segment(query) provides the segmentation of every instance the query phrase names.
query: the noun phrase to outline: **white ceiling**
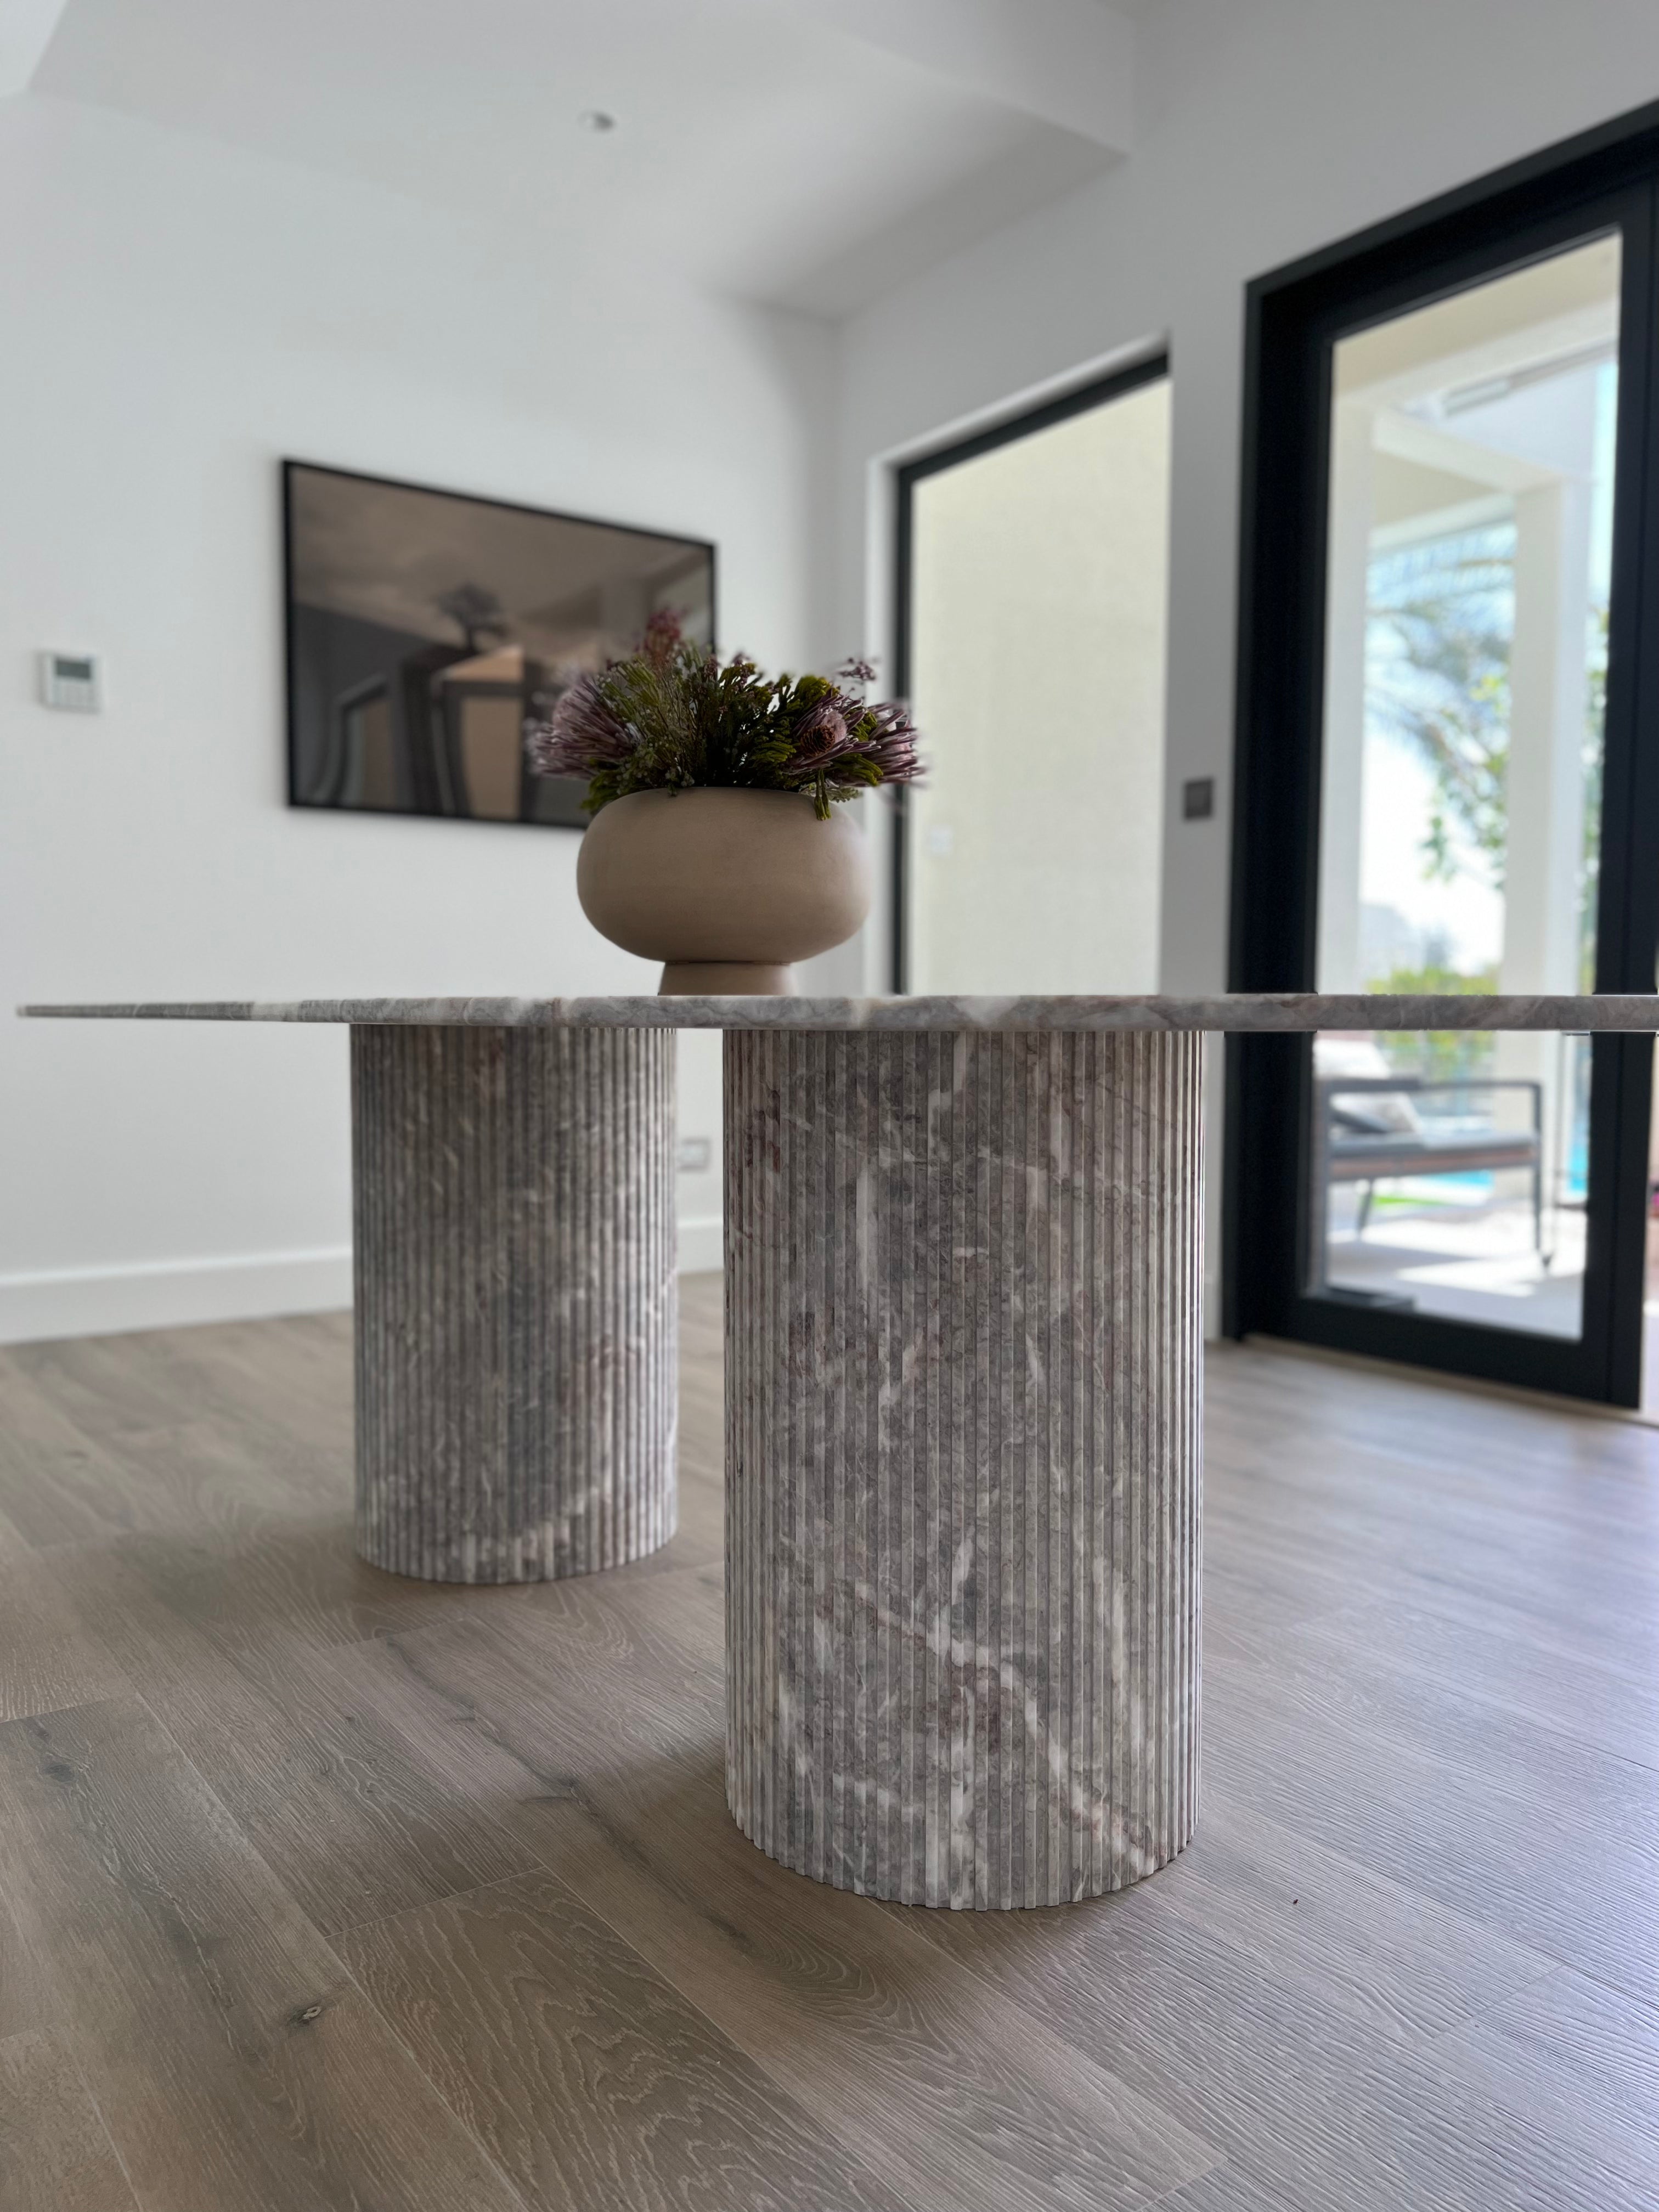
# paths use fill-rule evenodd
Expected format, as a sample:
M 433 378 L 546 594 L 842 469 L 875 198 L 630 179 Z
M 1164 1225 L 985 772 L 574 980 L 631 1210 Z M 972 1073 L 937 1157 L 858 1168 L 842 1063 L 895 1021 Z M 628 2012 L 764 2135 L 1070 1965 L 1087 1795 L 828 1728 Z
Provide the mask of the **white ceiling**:
M 751 297 L 835 314 L 1119 160 L 1127 149 L 1132 25 L 1104 0 L 67 0 L 32 87 L 338 174 L 374 182 L 501 225 L 671 259 L 697 282 Z M 592 108 L 615 114 L 617 128 L 599 135 L 579 119 Z

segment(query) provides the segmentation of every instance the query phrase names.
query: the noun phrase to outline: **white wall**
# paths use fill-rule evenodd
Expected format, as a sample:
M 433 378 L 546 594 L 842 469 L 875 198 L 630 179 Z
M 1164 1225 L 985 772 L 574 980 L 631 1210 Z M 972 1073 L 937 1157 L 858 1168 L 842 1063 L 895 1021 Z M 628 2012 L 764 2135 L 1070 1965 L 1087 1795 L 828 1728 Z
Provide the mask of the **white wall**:
M 927 775 L 915 793 L 908 982 L 919 993 L 1148 992 L 1157 988 L 1161 849 L 1170 409 L 1167 385 L 1161 380 L 918 481 L 913 496 L 913 642 L 908 685 L 915 714 L 929 736 Z
M 574 896 L 574 838 L 545 830 L 295 812 L 284 808 L 277 459 L 284 454 L 714 538 L 720 547 L 721 635 L 773 660 L 811 656 L 808 494 L 823 480 L 810 426 L 823 420 L 828 348 L 811 322 L 684 295 L 658 270 L 631 284 L 552 234 L 538 242 L 482 233 L 402 199 L 34 95 L 0 106 L 0 1339 L 339 1304 L 349 1296 L 349 1160 L 345 1033 L 274 1028 L 23 1024 L 9 1018 L 16 1001 L 390 993 L 551 993 L 651 987 L 648 970 L 596 937 Z M 714 1171 L 680 1181 L 688 1259 L 718 1264 L 718 1040 L 691 1040 L 682 1068 L 682 1130 L 716 1139 Z M 96 719 L 48 712 L 34 702 L 34 652 L 50 645 L 104 655 L 107 706 Z
M 1214 988 L 1224 977 L 1243 289 L 1251 275 L 1659 94 L 1659 13 L 1645 0 L 1160 0 L 1139 20 L 1137 151 L 1109 177 L 939 266 L 831 332 L 808 321 L 696 300 L 658 271 L 629 285 L 565 239 L 477 230 L 403 200 L 32 95 L 0 114 L 0 1011 L 21 998 L 611 988 L 640 970 L 589 933 L 573 899 L 573 844 L 545 832 L 292 814 L 283 805 L 275 460 L 282 453 L 714 536 L 722 544 L 722 638 L 796 665 L 888 641 L 884 460 L 1101 362 L 1170 343 L 1174 392 L 1166 792 L 1195 774 L 1218 779 L 1218 818 L 1189 825 L 1167 804 L 1160 975 L 1166 988 Z M 317 1304 L 343 1294 L 347 1212 L 344 1037 L 331 1031 L 28 1028 L 0 1013 L 0 1335 Z M 33 649 L 47 644 L 105 653 L 110 703 L 96 721 L 46 714 L 32 702 Z M 884 930 L 819 969 L 827 987 L 885 983 Z M 698 1045 L 684 1126 L 714 1134 L 714 1052 Z M 681 1194 L 690 1218 L 713 1218 L 714 1178 Z M 833 404 L 835 447 L 814 435 Z M 819 521 L 833 487 L 837 532 Z
M 844 626 L 860 621 L 867 641 L 889 650 L 884 465 L 1101 362 L 1169 343 L 1174 387 L 1162 983 L 1170 991 L 1218 989 L 1225 979 L 1244 285 L 1252 276 L 1659 94 L 1659 10 L 1644 0 L 1158 0 L 1138 21 L 1136 149 L 1127 163 L 1060 204 L 999 233 L 853 318 L 842 332 L 840 600 Z M 1218 811 L 1211 823 L 1183 823 L 1176 800 L 1182 780 L 1214 776 Z M 1212 1160 L 1218 1161 L 1219 1086 L 1212 1085 Z

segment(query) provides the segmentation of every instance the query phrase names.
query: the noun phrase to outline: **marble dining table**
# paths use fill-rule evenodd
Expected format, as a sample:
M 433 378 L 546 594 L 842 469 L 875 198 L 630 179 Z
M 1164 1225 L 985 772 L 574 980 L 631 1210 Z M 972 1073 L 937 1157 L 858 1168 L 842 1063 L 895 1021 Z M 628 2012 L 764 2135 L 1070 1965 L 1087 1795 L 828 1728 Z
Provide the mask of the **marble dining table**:
M 392 1571 L 468 1582 L 520 1581 L 622 1565 L 665 1542 L 675 1522 L 674 1040 L 680 1028 L 725 1031 L 726 1784 L 734 1819 L 762 1850 L 805 1876 L 885 1899 L 975 1909 L 1066 1903 L 1123 1887 L 1166 1865 L 1192 1837 L 1198 1806 L 1203 1331 L 1202 1036 L 1229 1031 L 1659 1030 L 1659 998 L 1281 994 L 1172 997 L 362 999 L 24 1006 L 29 1017 L 345 1024 L 351 1029 L 358 1546 Z

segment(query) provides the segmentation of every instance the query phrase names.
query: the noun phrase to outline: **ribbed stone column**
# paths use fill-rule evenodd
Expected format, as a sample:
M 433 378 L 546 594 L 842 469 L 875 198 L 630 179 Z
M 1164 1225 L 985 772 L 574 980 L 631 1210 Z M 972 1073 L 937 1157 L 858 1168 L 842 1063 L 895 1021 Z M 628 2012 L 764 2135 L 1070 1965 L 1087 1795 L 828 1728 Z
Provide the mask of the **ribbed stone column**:
M 728 1802 L 743 1832 L 783 1865 L 832 1885 L 908 1903 L 979 1908 L 1049 1905 L 1117 1888 L 1165 1864 L 1193 1833 L 1198 1775 L 1200 1431 L 1201 1359 L 1200 1040 L 1194 1034 L 770 1032 L 726 1038 Z
M 617 1565 L 652 1552 L 672 1534 L 676 1520 L 677 1305 L 673 1160 L 675 1040 L 672 1033 L 570 1029 L 365 1025 L 352 1030 L 358 1551 L 374 1565 L 408 1576 L 481 1584 L 553 1578 Z

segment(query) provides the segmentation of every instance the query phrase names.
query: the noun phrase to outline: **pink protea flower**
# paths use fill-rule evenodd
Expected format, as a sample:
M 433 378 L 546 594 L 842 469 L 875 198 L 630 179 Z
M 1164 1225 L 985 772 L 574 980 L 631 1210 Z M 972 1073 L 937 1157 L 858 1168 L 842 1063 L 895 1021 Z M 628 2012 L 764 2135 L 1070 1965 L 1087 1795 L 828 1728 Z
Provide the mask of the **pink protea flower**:
M 862 696 L 837 689 L 831 693 L 826 703 L 840 715 L 849 731 L 856 730 L 868 712 Z
M 655 611 L 647 622 L 640 650 L 641 657 L 654 669 L 665 670 L 684 638 L 682 618 L 674 610 L 665 608 Z
M 835 702 L 826 700 L 816 705 L 804 716 L 793 732 L 793 748 L 787 764 L 789 773 L 815 773 L 854 749 L 846 719 Z
M 921 772 L 916 750 L 919 734 L 909 719 L 908 709 L 901 702 L 885 702 L 869 711 L 875 729 L 860 750 L 880 769 L 883 781 L 904 782 L 917 781 Z
M 591 776 L 599 768 L 624 759 L 633 749 L 633 737 L 605 698 L 599 676 L 589 672 L 580 677 L 557 701 L 549 719 L 526 729 L 526 747 L 532 769 L 539 775 Z

